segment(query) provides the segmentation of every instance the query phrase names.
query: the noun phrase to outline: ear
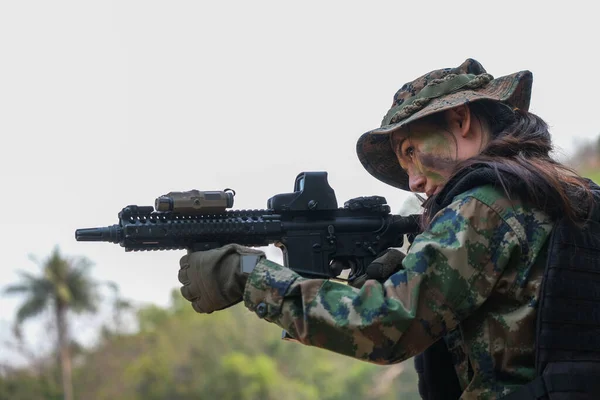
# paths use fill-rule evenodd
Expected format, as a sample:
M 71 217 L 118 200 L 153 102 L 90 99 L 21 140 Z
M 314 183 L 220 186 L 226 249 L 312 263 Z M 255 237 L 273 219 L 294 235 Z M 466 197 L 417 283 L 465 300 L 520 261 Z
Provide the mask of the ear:
M 457 134 L 464 139 L 468 135 L 470 131 L 471 115 L 470 108 L 466 105 L 461 105 L 448 110 L 447 110 L 445 114 L 446 122 L 451 131 Z

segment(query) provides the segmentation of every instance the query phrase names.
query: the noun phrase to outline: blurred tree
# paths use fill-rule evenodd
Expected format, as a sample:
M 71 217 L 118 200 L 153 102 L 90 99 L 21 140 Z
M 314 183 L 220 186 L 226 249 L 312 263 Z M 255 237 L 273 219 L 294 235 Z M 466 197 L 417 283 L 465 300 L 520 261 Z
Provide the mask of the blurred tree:
M 214 399 L 267 400 L 283 398 L 287 400 L 366 400 L 419 399 L 412 360 L 389 366 L 378 366 L 320 349 L 282 340 L 280 328 L 260 320 L 241 304 L 208 316 L 195 313 L 189 303 L 183 299 L 178 290 L 173 290 L 171 306 L 164 308 L 150 304 L 136 309 L 138 331 L 129 333 L 110 330 L 109 334 L 99 336 L 98 341 L 92 348 L 81 350 L 80 356 L 73 355 L 73 378 L 74 392 L 84 399 L 105 400 L 193 400 Z M 49 355 L 34 364 L 17 368 L 0 368 L 0 400 L 42 399 L 55 400 L 62 398 L 60 387 L 55 378 L 58 367 Z
M 142 306 L 137 313 L 139 331 L 133 334 L 105 337 L 94 349 L 90 349 L 74 372 L 75 391 L 95 400 L 164 400 L 218 399 L 265 400 L 280 398 L 291 400 L 363 400 L 367 399 L 390 400 L 395 398 L 418 399 L 416 376 L 411 360 L 394 366 L 378 366 L 320 349 L 281 340 L 281 329 L 258 319 L 241 304 L 208 316 L 197 314 L 176 289 L 172 291 L 171 306 L 164 308 L 153 305 Z
M 118 336 L 126 333 L 126 331 L 133 331 L 133 327 L 127 322 L 130 322 L 128 317 L 135 318 L 135 313 L 136 311 L 132 302 L 122 296 L 119 288 L 117 284 L 113 282 L 105 282 L 112 295 L 107 300 L 109 305 L 112 310 L 111 314 L 112 318 L 107 318 L 100 329 L 100 336 L 104 339 L 108 339 L 113 336 Z
M 0 400 L 60 400 L 62 396 L 61 390 L 54 379 L 49 379 L 54 371 L 52 367 L 48 368 L 47 372 L 40 373 L 24 368 L 12 368 L 5 366 L 0 366 Z
M 90 312 L 95 312 L 99 299 L 97 288 L 99 284 L 90 277 L 89 270 L 92 264 L 87 258 L 83 257 L 70 259 L 63 256 L 56 246 L 49 257 L 40 264 L 35 259 L 31 259 L 41 267 L 41 275 L 35 275 L 22 271 L 18 272 L 21 278 L 19 283 L 9 286 L 5 290 L 5 294 L 18 294 L 26 296 L 18 310 L 15 325 L 15 331 L 20 333 L 20 327 L 25 321 L 38 315 L 47 309 L 51 310 L 57 330 L 57 353 L 59 357 L 62 375 L 62 386 L 65 400 L 72 400 L 73 396 L 71 376 L 71 367 L 70 344 L 67 314 L 69 310 L 75 313 Z

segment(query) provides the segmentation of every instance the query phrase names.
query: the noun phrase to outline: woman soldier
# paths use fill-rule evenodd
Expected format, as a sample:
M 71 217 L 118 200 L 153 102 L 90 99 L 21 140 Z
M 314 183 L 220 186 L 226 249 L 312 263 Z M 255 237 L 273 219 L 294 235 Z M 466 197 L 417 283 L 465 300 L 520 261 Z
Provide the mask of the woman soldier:
M 294 272 L 266 259 L 261 251 L 234 245 L 187 255 L 181 258 L 179 276 L 182 294 L 198 313 L 209 313 L 232 306 L 243 300 L 246 307 L 266 320 L 280 326 L 298 341 L 378 364 L 396 363 L 423 353 L 425 365 L 437 362 L 435 353 L 427 359 L 427 350 L 442 342 L 452 355 L 454 368 L 450 373 L 457 379 L 462 399 L 527 398 L 599 398 L 600 322 L 600 242 L 598 187 L 550 157 L 552 145 L 546 122 L 528 111 L 533 76 L 528 70 L 493 79 L 476 60 L 468 59 L 458 67 L 432 71 L 403 86 L 394 96 L 393 105 L 384 118 L 381 127 L 360 136 L 357 145 L 358 157 L 368 172 L 376 178 L 399 189 L 426 194 L 421 234 L 416 237 L 406 255 L 392 248 L 369 266 L 368 273 L 353 286 L 321 279 L 305 279 Z M 424 398 L 436 388 L 427 370 L 420 386 Z M 256 266 L 249 274 L 240 270 L 242 260 Z M 446 398 L 457 398 L 446 387 Z

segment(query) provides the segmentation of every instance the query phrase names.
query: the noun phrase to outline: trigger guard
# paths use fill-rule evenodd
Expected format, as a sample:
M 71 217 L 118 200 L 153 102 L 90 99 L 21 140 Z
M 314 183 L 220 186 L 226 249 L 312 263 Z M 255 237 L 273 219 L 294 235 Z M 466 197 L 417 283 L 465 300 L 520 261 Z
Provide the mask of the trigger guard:
M 358 278 L 366 274 L 366 270 L 367 269 L 362 266 L 355 264 L 355 268 L 351 268 L 350 272 L 348 276 L 348 282 L 351 283 Z

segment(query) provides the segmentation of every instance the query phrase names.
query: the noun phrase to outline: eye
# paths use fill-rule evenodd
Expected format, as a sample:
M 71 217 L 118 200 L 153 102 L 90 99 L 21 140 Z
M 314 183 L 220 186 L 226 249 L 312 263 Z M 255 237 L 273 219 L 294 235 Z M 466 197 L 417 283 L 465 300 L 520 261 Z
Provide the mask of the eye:
M 407 146 L 403 152 L 405 157 L 412 158 L 414 154 L 414 147 L 412 146 Z

